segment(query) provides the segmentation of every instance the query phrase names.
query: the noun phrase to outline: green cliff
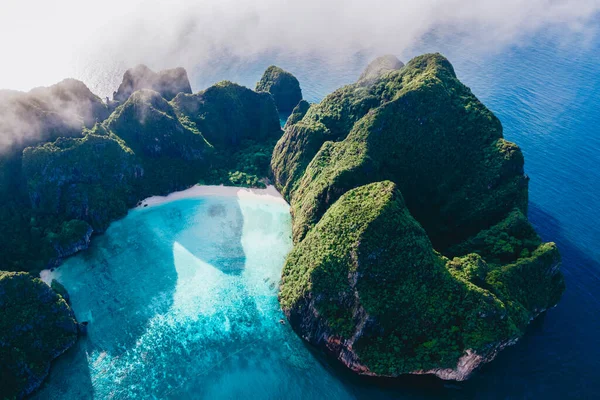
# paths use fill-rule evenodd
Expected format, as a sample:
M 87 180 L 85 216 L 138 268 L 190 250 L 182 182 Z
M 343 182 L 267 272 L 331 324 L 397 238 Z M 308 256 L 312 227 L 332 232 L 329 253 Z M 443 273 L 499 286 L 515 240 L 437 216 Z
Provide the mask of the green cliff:
M 0 271 L 0 328 L 0 387 L 2 398 L 21 398 L 35 390 L 42 382 L 48 373 L 51 361 L 75 343 L 78 333 L 78 326 L 72 311 L 64 299 L 39 279 L 25 273 L 17 273 Z
M 61 137 L 80 136 L 83 127 L 92 127 L 96 122 L 101 121 L 108 117 L 109 110 L 99 97 L 93 94 L 84 83 L 73 79 L 67 79 L 49 87 L 39 87 L 26 93 L 14 91 L 0 90 L 0 160 L 4 159 L 22 151 L 24 147 L 55 139 Z
M 273 147 L 282 134 L 275 105 L 270 94 L 256 92 L 230 82 L 222 82 L 196 94 L 181 93 L 169 102 L 157 92 L 144 89 L 135 92 L 104 121 L 84 130 L 76 138 L 64 138 L 24 149 L 15 162 L 0 165 L 0 172 L 6 173 L 9 184 L 0 186 L 6 200 L 0 208 L 3 228 L 0 232 L 0 240 L 7 245 L 1 250 L 6 270 L 37 272 L 43 268 L 59 264 L 63 258 L 87 247 L 92 233 L 104 231 L 113 220 L 123 217 L 139 200 L 152 195 L 162 195 L 199 183 L 250 186 L 264 186 L 260 180 L 269 175 L 269 163 Z
M 39 127 L 39 134 L 13 145 L 0 160 L 0 255 L 5 270 L 35 272 L 59 265 L 64 258 L 87 248 L 94 232 L 103 232 L 111 222 L 126 215 L 127 211 L 146 196 L 166 194 L 199 183 L 250 186 L 265 186 L 261 179 L 269 175 L 272 150 L 282 133 L 273 97 L 267 93 L 258 93 L 230 82 L 221 82 L 199 93 L 191 94 L 185 71 L 180 69 L 153 74 L 140 67 L 128 71 L 116 95 L 120 103 L 108 117 L 108 108 L 79 81 L 65 81 L 55 86 L 28 94 L 10 93 L 13 104 L 24 104 L 40 113 L 23 112 L 10 114 L 14 127 L 32 123 Z M 7 398 L 20 398 L 36 389 L 47 374 L 51 361 L 71 346 L 76 340 L 78 327 L 67 303 L 51 289 L 69 298 L 63 287 L 54 280 L 51 288 L 27 273 L 0 272 L 0 306 L 4 311 L 0 317 L 0 393 Z M 58 124 L 47 124 L 47 117 L 59 105 L 76 111 L 69 120 L 57 115 Z M 0 120 L 0 127 L 7 124 L 7 118 Z
M 393 376 L 408 373 L 433 373 L 445 379 L 465 380 L 479 364 L 491 360 L 500 349 L 520 338 L 530 320 L 542 311 L 556 304 L 565 286 L 559 270 L 560 257 L 554 244 L 543 244 L 527 220 L 527 178 L 523 172 L 523 156 L 518 146 L 503 139 L 501 122 L 458 80 L 450 63 L 437 53 L 413 58 L 406 66 L 340 89 L 307 110 L 302 120 L 287 126 L 284 135 L 277 144 L 271 162 L 276 184 L 290 203 L 293 219 L 293 238 L 296 245 L 286 262 L 280 295 L 281 305 L 298 333 L 311 342 L 323 346 L 353 370 L 366 374 Z
M 290 73 L 276 66 L 270 66 L 266 70 L 261 79 L 256 86 L 256 92 L 268 92 L 272 94 L 278 109 L 281 113 L 291 112 L 294 108 L 302 99 L 302 92 L 298 80 Z
M 302 120 L 308 111 L 310 105 L 306 100 L 301 100 L 294 108 L 291 113 L 286 122 L 285 129 L 293 125 Z

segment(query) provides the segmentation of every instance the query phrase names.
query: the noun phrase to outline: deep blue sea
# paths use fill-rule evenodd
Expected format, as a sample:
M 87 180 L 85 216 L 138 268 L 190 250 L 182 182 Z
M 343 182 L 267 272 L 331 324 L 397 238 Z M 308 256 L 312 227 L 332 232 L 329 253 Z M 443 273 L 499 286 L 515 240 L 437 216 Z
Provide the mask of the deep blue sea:
M 414 383 L 419 389 L 408 389 L 413 383 L 389 384 L 400 388 L 385 390 L 371 390 L 359 384 L 354 385 L 356 396 L 410 398 L 428 397 L 425 392 L 432 390 L 432 396 L 484 399 L 529 399 L 600 398 L 600 41 L 599 37 L 565 35 L 560 31 L 550 29 L 513 46 L 481 52 L 481 44 L 472 49 L 458 38 L 436 37 L 433 33 L 398 57 L 405 62 L 414 56 L 427 52 L 440 52 L 452 62 L 458 76 L 502 121 L 506 138 L 517 143 L 524 151 L 526 172 L 530 178 L 530 196 L 529 218 L 544 240 L 557 242 L 562 255 L 567 287 L 560 304 L 532 324 L 527 335 L 515 346 L 506 350 L 492 363 L 486 366 L 468 382 L 448 388 L 432 389 L 427 381 Z M 252 87 L 266 65 L 276 63 L 296 74 L 302 85 L 305 97 L 312 102 L 317 102 L 337 87 L 355 80 L 370 58 L 358 53 L 343 63 L 327 63 L 315 58 L 278 56 L 264 59 L 251 64 L 233 63 L 226 68 L 204 73 L 197 72 L 196 86 L 200 88 L 208 85 L 224 72 L 227 79 L 235 80 Z
M 515 46 L 488 52 L 474 51 L 460 42 L 431 36 L 398 56 L 404 61 L 421 53 L 439 51 L 451 60 L 459 77 L 502 121 L 506 138 L 520 145 L 525 155 L 527 174 L 531 177 L 529 218 L 545 241 L 556 241 L 561 252 L 567 289 L 559 305 L 532 323 L 526 336 L 516 345 L 502 352 L 493 363 L 485 366 L 467 383 L 445 384 L 435 379 L 414 378 L 386 381 L 358 378 L 289 337 L 284 329 L 248 332 L 243 328 L 244 320 L 238 321 L 238 335 L 270 334 L 286 342 L 286 354 L 296 354 L 299 358 L 286 361 L 272 354 L 278 347 L 253 348 L 249 358 L 223 348 L 228 343 L 216 341 L 205 360 L 232 353 L 236 355 L 213 373 L 202 378 L 206 385 L 200 390 L 187 377 L 191 349 L 181 348 L 181 381 L 175 375 L 169 376 L 169 387 L 157 397 L 178 398 L 311 398 L 426 399 L 441 398 L 464 399 L 600 399 L 600 40 L 596 38 L 564 39 L 559 31 L 546 31 Z M 193 90 L 199 90 L 219 80 L 228 79 L 253 88 L 266 66 L 274 63 L 294 73 L 300 81 L 306 99 L 315 103 L 341 85 L 354 82 L 370 58 L 362 54 L 351 56 L 343 63 L 328 63 L 318 57 L 294 56 L 278 53 L 265 55 L 252 61 L 229 59 L 217 60 L 211 68 L 191 72 Z M 79 366 L 93 365 L 108 376 L 108 381 L 98 381 L 103 392 L 96 392 L 96 398 L 109 398 L 117 381 L 125 390 L 113 398 L 126 398 L 132 393 L 145 397 L 139 387 L 127 389 L 129 373 L 161 379 L 154 370 L 134 371 L 135 367 L 159 340 L 140 333 L 108 343 L 113 335 L 99 334 L 100 342 L 107 349 L 107 356 L 75 348 L 62 364 L 80 362 Z M 237 296 L 258 288 L 266 292 L 253 292 L 252 315 L 245 316 L 250 322 L 274 319 L 272 282 L 251 277 L 245 281 L 223 275 L 213 275 L 216 290 L 229 290 Z M 141 315 L 145 320 L 174 329 L 180 318 L 189 318 L 189 306 L 198 300 L 177 297 L 178 273 L 196 279 L 189 271 L 163 271 L 164 282 L 146 281 L 147 275 L 138 275 L 139 283 L 148 285 L 160 293 L 162 285 L 175 286 L 173 299 L 167 304 L 154 300 L 155 314 L 165 315 L 173 320 L 153 320 L 154 315 Z M 41 398 L 85 398 L 94 393 L 68 375 L 68 365 L 55 367 Z M 175 236 L 180 235 L 190 243 L 203 240 L 214 247 L 215 238 L 198 230 L 196 240 L 182 226 L 171 226 L 167 258 L 184 260 L 181 265 L 197 262 L 192 255 L 173 245 Z M 165 215 L 154 217 L 172 224 L 210 214 L 210 206 L 193 203 L 163 206 Z M 119 238 L 133 217 L 136 230 L 160 230 L 151 219 L 138 212 L 112 227 L 86 257 L 94 257 L 103 241 Z M 272 238 L 274 252 L 268 260 L 260 260 L 260 254 L 242 249 L 249 262 L 268 269 L 260 272 L 270 276 L 283 256 L 277 252 L 290 245 L 283 239 Z M 268 223 L 266 228 L 257 221 L 252 222 L 260 232 L 273 224 L 279 232 L 289 224 L 282 209 L 263 209 L 257 204 Z M 143 310 L 123 311 L 118 301 L 128 299 L 130 305 L 143 304 L 148 300 L 112 290 L 113 304 L 107 305 L 129 318 L 139 318 Z M 127 261 L 116 259 L 98 264 L 110 279 L 127 279 Z M 110 359 L 110 349 L 120 341 L 126 344 L 119 354 L 133 348 L 147 346 L 148 350 L 133 354 L 121 364 Z M 236 372 L 230 368 L 264 370 L 265 365 L 272 365 L 262 374 L 251 375 Z M 204 259 L 209 263 L 228 265 L 239 257 L 234 251 L 227 260 Z M 219 207 L 243 210 L 249 204 L 234 206 L 225 201 Z M 83 262 L 81 256 L 67 263 L 75 269 Z M 192 330 L 187 333 L 191 342 L 204 331 Z M 132 239 L 130 245 L 144 247 L 144 243 Z M 241 305 L 244 300 L 236 297 L 229 303 Z M 220 325 L 236 327 L 234 323 L 223 320 Z M 251 235 L 241 229 L 238 236 Z M 130 286 L 116 280 L 113 285 Z M 144 258 L 143 262 L 152 265 L 152 260 Z

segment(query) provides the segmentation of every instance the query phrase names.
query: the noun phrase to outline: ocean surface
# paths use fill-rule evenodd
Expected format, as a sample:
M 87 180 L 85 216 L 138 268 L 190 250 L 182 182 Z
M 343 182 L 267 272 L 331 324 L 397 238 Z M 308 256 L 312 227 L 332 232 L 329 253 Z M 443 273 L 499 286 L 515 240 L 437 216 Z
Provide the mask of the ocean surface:
M 91 250 L 69 260 L 56 272 L 71 294 L 78 318 L 91 320 L 89 336 L 55 363 L 48 382 L 36 398 L 74 399 L 79 398 L 251 398 L 488 399 L 600 399 L 600 99 L 600 41 L 596 36 L 564 39 L 560 32 L 549 30 L 512 47 L 486 52 L 474 51 L 460 42 L 431 35 L 399 56 L 404 61 L 424 52 L 441 52 L 451 60 L 460 79 L 502 120 L 505 137 L 521 146 L 525 155 L 527 174 L 531 177 L 529 217 L 544 240 L 557 242 L 562 255 L 567 289 L 559 305 L 532 323 L 526 336 L 483 368 L 468 382 L 448 385 L 435 379 L 413 377 L 390 381 L 357 378 L 302 343 L 280 320 L 275 288 L 286 252 L 291 247 L 289 214 L 285 206 L 253 200 L 229 198 L 187 199 L 136 212 L 113 224 L 104 236 L 95 238 Z M 350 55 L 345 62 L 332 63 L 321 58 L 278 53 L 247 60 L 222 58 L 200 71 L 190 70 L 193 90 L 199 90 L 225 78 L 252 87 L 269 64 L 276 64 L 293 72 L 299 78 L 306 99 L 315 103 L 335 89 L 356 79 L 371 57 L 361 54 Z M 86 82 L 100 94 L 112 93 L 116 77 L 92 73 Z

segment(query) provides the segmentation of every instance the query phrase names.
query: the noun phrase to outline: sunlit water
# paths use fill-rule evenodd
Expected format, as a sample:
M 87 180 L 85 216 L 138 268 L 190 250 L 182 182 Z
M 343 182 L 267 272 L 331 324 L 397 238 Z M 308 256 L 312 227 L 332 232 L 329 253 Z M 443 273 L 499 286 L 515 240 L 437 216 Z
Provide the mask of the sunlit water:
M 258 198 L 204 197 L 183 200 L 131 211 L 125 219 L 114 223 L 104 235 L 96 239 L 88 252 L 70 259 L 52 274 L 69 290 L 74 310 L 80 321 L 89 321 L 89 332 L 74 349 L 56 363 L 47 384 L 39 394 L 39 398 L 73 399 L 90 398 L 106 399 L 153 398 L 239 398 L 255 391 L 268 398 L 287 398 L 317 397 L 326 394 L 334 398 L 343 398 L 346 390 L 322 367 L 288 326 L 280 323 L 283 317 L 277 301 L 277 288 L 285 256 L 291 247 L 291 221 L 287 205 Z
M 381 382 L 358 378 L 332 363 L 320 362 L 279 319 L 275 288 L 285 253 L 289 248 L 289 217 L 284 206 L 262 205 L 258 214 L 269 217 L 250 223 L 243 201 L 238 204 L 244 219 L 238 247 L 228 244 L 217 218 L 208 216 L 205 202 L 188 200 L 134 213 L 111 226 L 106 235 L 96 238 L 91 251 L 70 260 L 58 271 L 70 290 L 79 319 L 92 319 L 89 337 L 56 363 L 48 385 L 39 397 L 70 398 L 129 396 L 212 398 L 384 398 L 529 399 L 599 398 L 600 390 L 600 215 L 600 44 L 597 39 L 564 43 L 559 32 L 545 32 L 514 47 L 491 53 L 474 52 L 448 38 L 430 37 L 400 56 L 404 60 L 424 52 L 440 51 L 451 60 L 460 79 L 501 119 L 507 139 L 517 142 L 525 153 L 526 171 L 530 178 L 530 219 L 544 239 L 557 242 L 562 255 L 567 288 L 559 306 L 534 322 L 525 337 L 515 346 L 508 349 L 466 383 L 445 386 L 437 380 L 415 378 Z M 314 103 L 341 85 L 355 81 L 369 60 L 360 54 L 349 57 L 346 63 L 331 64 L 311 57 L 274 54 L 250 61 L 225 59 L 194 73 L 193 90 L 199 90 L 223 78 L 252 87 L 267 66 L 274 63 L 292 71 L 301 81 L 305 98 Z M 110 79 L 87 82 L 110 94 L 119 78 L 110 74 Z M 227 259 L 213 259 L 210 253 L 221 245 L 227 247 Z M 269 239 L 250 245 L 253 226 Z M 234 274 L 222 265 L 240 265 L 244 259 L 243 273 Z M 180 291 L 186 284 L 203 289 Z M 90 73 L 91 80 L 101 75 Z M 198 226 L 190 227 L 191 218 Z

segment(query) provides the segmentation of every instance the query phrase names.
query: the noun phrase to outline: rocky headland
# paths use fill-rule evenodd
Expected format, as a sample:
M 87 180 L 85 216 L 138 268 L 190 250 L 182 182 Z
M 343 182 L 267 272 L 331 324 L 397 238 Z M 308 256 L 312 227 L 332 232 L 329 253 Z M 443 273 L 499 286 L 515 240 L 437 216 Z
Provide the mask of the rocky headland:
M 543 243 L 527 221 L 528 179 L 523 170 L 524 158 L 518 146 L 503 139 L 501 122 L 458 80 L 451 64 L 439 54 L 429 54 L 412 59 L 407 65 L 385 58 L 370 65 L 357 83 L 343 87 L 298 115 L 297 122 L 289 123 L 275 149 L 271 163 L 277 187 L 292 206 L 294 247 L 285 264 L 280 291 L 280 303 L 293 328 L 308 341 L 323 348 L 359 374 L 392 377 L 404 374 L 434 374 L 443 379 L 465 380 L 483 363 L 492 360 L 500 350 L 520 339 L 531 319 L 557 303 L 564 289 L 559 253 L 554 243 Z
M 260 80 L 257 84 L 255 90 L 258 92 L 267 92 L 272 94 L 279 112 L 284 113 L 291 112 L 298 104 L 302 99 L 302 94 L 299 82 L 292 74 L 276 66 L 269 66 Z
M 296 77 L 274 66 L 268 69 L 254 91 L 226 80 L 193 94 L 185 70 L 180 68 L 156 73 L 141 65 L 126 72 L 111 104 L 105 104 L 79 81 L 70 80 L 26 93 L 0 91 L 0 127 L 5 141 L 0 158 L 0 252 L 5 272 L 0 272 L 0 303 L 9 310 L 0 320 L 1 391 L 19 399 L 37 388 L 47 373 L 51 361 L 75 342 L 79 327 L 65 299 L 68 295 L 57 281 L 50 287 L 22 270 L 36 275 L 42 269 L 59 265 L 63 259 L 86 248 L 94 237 L 146 197 L 161 196 L 201 183 L 263 188 L 269 175 L 292 209 L 294 247 L 284 266 L 279 303 L 299 336 L 324 349 L 359 374 L 394 377 L 403 374 L 434 374 L 443 379 L 462 380 L 522 336 L 530 320 L 557 303 L 564 288 L 558 251 L 554 243 L 543 243 L 527 220 L 528 179 L 523 170 L 524 158 L 518 146 L 503 139 L 501 122 L 458 80 L 450 62 L 437 53 L 413 58 L 406 66 L 390 55 L 373 61 L 357 82 L 337 90 L 317 105 L 304 102 Z M 284 131 L 280 129 L 278 112 L 291 112 Z M 22 127 L 36 127 L 23 137 Z

